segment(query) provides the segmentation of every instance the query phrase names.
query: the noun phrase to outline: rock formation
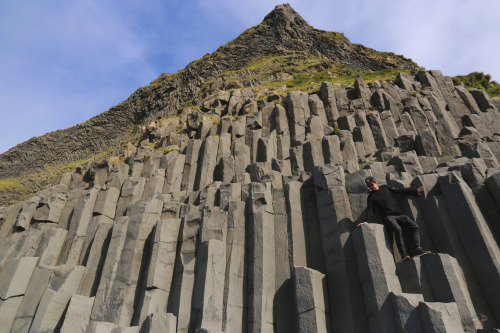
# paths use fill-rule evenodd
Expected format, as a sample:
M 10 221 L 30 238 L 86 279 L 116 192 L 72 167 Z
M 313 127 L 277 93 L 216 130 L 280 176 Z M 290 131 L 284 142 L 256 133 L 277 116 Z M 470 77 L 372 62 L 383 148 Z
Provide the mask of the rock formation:
M 19 178 L 27 193 L 34 189 L 40 190 L 55 183 L 56 170 L 46 170 L 47 165 L 58 166 L 57 171 L 69 168 L 75 161 L 88 161 L 97 156 L 117 154 L 126 147 L 127 142 L 135 139 L 140 132 L 138 128 L 162 117 L 175 115 L 177 110 L 192 101 L 200 103 L 203 98 L 217 90 L 226 90 L 264 83 L 270 81 L 283 81 L 293 76 L 283 68 L 293 63 L 297 66 L 306 67 L 307 72 L 335 68 L 345 73 L 351 73 L 355 70 L 370 70 L 374 71 L 393 68 L 416 70 L 418 66 L 410 60 L 392 53 L 385 54 L 350 42 L 343 34 L 318 30 L 313 28 L 288 5 L 281 5 L 266 16 L 262 23 L 248 29 L 234 40 L 221 47 L 215 52 L 189 64 L 186 68 L 174 74 L 162 74 L 148 86 L 140 87 L 126 100 L 107 111 L 82 123 L 67 129 L 52 132 L 40 137 L 36 137 L 16 146 L 0 156 L 0 179 Z M 19 200 L 19 193 L 0 193 L 0 205 Z M 242 80 L 242 74 L 238 72 L 235 78 L 234 72 L 242 70 L 251 74 L 248 79 Z M 288 57 L 283 64 L 276 64 L 273 60 Z M 264 59 L 270 60 L 261 67 L 254 65 Z M 303 66 L 312 59 L 311 67 Z
M 0 326 L 4 332 L 356 332 L 492 332 L 500 327 L 500 168 L 500 116 L 498 106 L 482 91 L 456 86 L 438 71 L 418 71 L 415 76 L 401 72 L 394 81 L 366 83 L 360 76 L 348 87 L 324 81 L 315 93 L 289 90 L 283 96 L 272 89 L 257 91 L 252 88 L 215 91 L 201 100 L 199 109 L 184 107 L 177 116 L 154 121 L 144 128 L 139 145 L 129 148 L 126 164 L 116 159 L 92 163 L 84 175 L 69 172 L 55 185 L 16 205 L 0 207 Z M 402 210 L 419 224 L 423 247 L 434 253 L 402 262 L 389 233 L 379 224 L 356 225 L 364 220 L 368 191 L 363 183 L 366 176 L 375 176 L 381 183 L 396 187 L 426 187 L 425 196 L 400 196 Z M 301 34 L 308 25 L 297 17 L 289 21 L 290 8 L 282 5 L 265 18 L 273 27 L 297 34 L 307 44 L 320 48 Z

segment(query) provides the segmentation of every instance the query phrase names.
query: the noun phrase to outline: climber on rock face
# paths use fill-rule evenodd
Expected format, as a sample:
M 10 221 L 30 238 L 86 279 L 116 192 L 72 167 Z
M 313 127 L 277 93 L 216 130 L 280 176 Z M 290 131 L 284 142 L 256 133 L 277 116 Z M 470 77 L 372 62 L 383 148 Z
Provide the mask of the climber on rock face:
M 383 219 L 383 224 L 393 232 L 394 232 L 396 244 L 403 260 L 411 260 L 405 247 L 402 229 L 406 229 L 411 230 L 415 246 L 415 256 L 420 256 L 431 252 L 422 250 L 420 243 L 420 238 L 418 225 L 409 217 L 400 213 L 400 209 L 394 194 L 403 193 L 423 195 L 424 187 L 420 186 L 417 190 L 409 189 L 403 189 L 391 188 L 385 185 L 378 186 L 376 179 L 373 177 L 367 177 L 364 182 L 371 192 L 367 199 L 367 210 L 365 222 L 358 224 L 357 227 L 370 222 L 375 222 L 377 212 Z

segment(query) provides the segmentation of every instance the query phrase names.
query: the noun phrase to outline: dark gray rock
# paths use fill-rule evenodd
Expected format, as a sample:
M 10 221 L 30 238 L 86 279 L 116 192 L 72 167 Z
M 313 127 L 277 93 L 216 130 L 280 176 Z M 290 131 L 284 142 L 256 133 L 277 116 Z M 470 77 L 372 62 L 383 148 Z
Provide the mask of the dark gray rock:
M 406 73 L 402 72 L 400 72 L 396 77 L 395 83 L 401 88 L 408 91 L 417 91 L 421 89 L 421 83 L 411 76 Z
M 465 332 L 475 332 L 474 324 L 472 317 L 475 312 L 470 296 L 468 292 L 463 277 L 463 273 L 456 259 L 446 254 L 435 254 L 422 256 L 422 261 L 425 267 L 426 271 L 430 273 L 428 277 L 433 293 L 435 301 L 448 303 L 453 302 L 457 304 L 462 326 Z
M 399 132 L 396 126 L 394 118 L 391 112 L 389 111 L 385 111 L 380 113 L 380 117 L 385 134 L 388 146 L 391 147 L 395 145 L 395 138 L 399 136 Z
M 427 272 L 422 262 L 422 257 L 415 257 L 410 261 L 401 261 L 396 263 L 397 273 L 403 293 L 416 294 L 420 297 L 423 297 L 422 301 L 433 302 L 435 299 L 429 280 L 429 276 L 433 272 Z
M 472 95 L 467 88 L 466 88 L 462 85 L 458 85 L 460 86 L 455 86 L 455 88 L 457 92 L 462 99 L 464 103 L 467 107 L 469 109 L 470 113 L 477 114 L 475 113 L 480 113 L 481 111 L 478 106 L 476 101 Z
M 245 122 L 246 120 L 246 127 L 252 130 L 259 129 L 263 128 L 262 127 L 262 112 L 258 112 L 255 105 L 255 110 L 251 110 L 252 112 L 245 113 L 246 115 Z
M 391 292 L 390 297 L 395 314 L 396 319 L 398 327 L 398 332 L 423 332 L 423 328 L 418 307 L 419 303 L 423 301 L 422 296 L 418 294 L 405 294 L 407 293 L 396 294 Z
M 418 156 L 418 159 L 424 173 L 434 173 L 438 166 L 438 162 L 436 158 L 434 157 Z
M 282 134 L 288 131 L 288 123 L 287 118 L 286 111 L 282 105 L 276 105 L 276 106 L 273 111 L 274 117 L 275 127 L 278 134 Z
M 311 110 L 311 116 L 314 115 L 319 117 L 323 123 L 328 124 L 330 119 L 327 117 L 326 109 L 323 101 L 324 97 L 323 96 L 321 100 L 318 95 L 314 94 L 308 97 L 310 112 Z M 329 91 L 327 94 L 326 100 L 329 104 L 329 108 L 331 108 L 327 111 L 331 113 L 332 95 L 334 99 L 333 85 L 329 84 L 332 86 L 328 89 Z M 330 117 L 333 120 L 329 123 L 333 123 L 336 118 Z M 335 108 L 337 107 L 333 99 L 333 104 Z M 322 87 L 327 83 L 323 82 Z M 320 93 L 321 95 L 321 88 Z
M 335 87 L 332 83 L 328 82 L 322 82 L 319 93 L 319 96 L 323 102 L 325 114 L 327 119 L 327 122 L 331 125 L 333 125 L 339 116 L 339 113 L 337 103 L 337 99 L 335 95 Z
M 498 110 L 495 105 L 484 90 L 480 89 L 471 89 L 470 92 L 482 112 L 494 111 L 498 111 Z
M 213 181 L 214 171 L 216 166 L 217 158 L 217 153 L 219 142 L 219 138 L 215 137 L 209 137 L 204 140 L 200 148 L 195 181 L 194 184 L 194 189 L 197 190 L 202 189 Z
M 413 132 L 407 132 L 402 134 L 394 139 L 396 145 L 403 154 L 403 152 L 416 151 L 417 147 L 415 141 L 415 133 Z
M 259 183 L 252 183 L 250 186 L 250 191 L 248 199 L 248 213 L 249 221 L 247 239 L 247 246 L 248 262 L 247 266 L 248 278 L 248 331 L 273 331 L 273 301 L 276 290 L 275 279 L 276 264 L 274 255 L 275 251 L 272 200 L 271 186 Z
M 212 113 L 220 116 L 226 113 L 226 109 L 228 102 L 230 98 L 230 93 L 226 91 L 219 91 L 214 94 L 208 96 L 203 100 L 202 105 L 203 111 Z
M 361 76 L 357 76 L 355 80 L 354 85 L 355 94 L 357 98 L 360 98 L 363 103 L 365 109 L 368 109 L 370 105 L 371 93 L 371 92 L 368 86 Z
M 425 332 L 455 332 L 460 333 L 464 331 L 460 324 L 460 318 L 457 307 L 455 303 L 439 303 L 421 302 L 419 305 L 419 309 L 421 316 L 424 329 Z
M 341 130 L 338 134 L 338 135 L 340 139 L 340 146 L 342 154 L 344 161 L 353 161 L 357 164 L 358 159 L 358 155 L 354 141 L 351 133 L 350 132 Z
M 431 70 L 430 73 L 434 78 L 441 93 L 448 106 L 448 109 L 453 117 L 454 117 L 456 122 L 460 122 L 460 119 L 469 112 L 461 97 L 455 92 L 452 84 L 450 85 L 443 75 L 440 70 Z
M 470 143 L 472 144 L 466 144 L 462 152 L 462 156 L 470 158 L 479 158 L 483 159 L 488 167 L 492 167 L 494 168 L 499 166 L 497 159 L 490 149 L 488 145 L 484 142 L 480 141 L 481 142 Z
M 240 108 L 239 114 L 244 115 L 249 115 L 257 113 L 258 107 L 257 103 L 254 98 L 250 98 L 246 100 L 245 101 L 241 109 Z
M 294 174 L 297 174 L 305 170 L 304 167 L 304 162 L 303 158 L 304 154 L 304 145 L 301 145 L 290 148 L 290 155 L 291 169 Z
M 372 132 L 376 147 L 379 149 L 384 148 L 389 146 L 388 140 L 382 123 L 381 118 L 379 112 L 374 111 L 367 114 L 366 118 Z
M 359 275 L 362 285 L 368 317 L 370 332 L 397 332 L 396 317 L 390 301 L 390 293 L 400 294 L 402 292 L 396 273 L 396 269 L 389 245 L 389 240 L 387 236 L 384 232 L 384 226 L 377 224 L 366 224 L 354 231 L 354 247 L 358 264 Z
M 434 134 L 430 129 L 425 129 L 427 130 L 420 131 L 415 140 L 415 143 L 417 154 L 429 157 L 438 157 L 442 155 L 442 151 L 437 139 Z
M 322 141 L 318 140 L 314 140 L 308 141 L 303 145 L 303 156 L 304 170 L 307 172 L 312 172 L 316 166 L 320 166 L 325 164 L 324 158 L 323 156 Z
M 364 111 L 357 111 L 355 114 L 356 127 L 353 133 L 354 142 L 362 142 L 364 147 L 365 154 L 369 154 L 375 152 L 377 148 L 373 134 L 367 122 L 366 115 Z
M 307 93 L 302 92 L 298 91 L 294 91 L 287 94 L 287 112 L 291 137 L 292 142 L 292 146 L 296 146 L 305 141 L 305 136 L 306 122 L 310 115 Z
M 235 89 L 231 94 L 231 96 L 228 102 L 227 109 L 228 114 L 231 115 L 235 115 L 239 114 L 243 106 L 248 99 L 252 98 L 255 94 L 254 90 L 249 88 L 250 89 Z
M 413 174 L 422 174 L 423 170 L 419 162 L 419 159 L 414 151 L 408 151 L 392 158 L 388 163 L 390 165 L 394 165 L 399 172 L 407 172 Z
M 198 164 L 199 152 L 201 147 L 202 141 L 200 140 L 190 140 L 187 145 L 185 161 L 181 185 L 181 190 L 193 191 L 194 187 L 196 172 L 198 168 Z
M 439 183 L 448 207 L 454 207 L 449 210 L 452 219 L 457 228 L 458 233 L 461 240 L 464 245 L 471 244 L 477 244 L 473 247 L 465 246 L 465 251 L 477 276 L 480 285 L 484 292 L 492 311 L 498 316 L 498 312 L 500 307 L 498 303 L 499 296 L 496 289 L 492 289 L 492 284 L 500 283 L 500 266 L 496 257 L 500 251 L 491 234 L 486 231 L 488 227 L 481 212 L 474 199 L 472 192 L 462 179 L 452 173 L 439 177 Z
M 335 164 L 333 165 L 340 164 L 343 160 L 342 153 L 340 147 L 340 138 L 336 135 L 331 135 L 323 137 L 322 142 L 323 155 L 325 164 Z
M 320 226 L 328 287 L 329 299 L 336 299 L 340 301 L 330 303 L 330 315 L 332 328 L 341 332 L 364 331 L 367 327 L 366 317 L 362 316 L 355 317 L 364 306 L 355 261 L 353 245 L 348 236 L 353 226 L 350 204 L 345 187 L 345 180 L 342 166 L 330 166 L 316 167 L 313 174 L 316 191 L 317 208 Z
M 401 134 L 405 132 L 412 132 L 416 133 L 417 131 L 414 123 L 409 113 L 404 113 L 400 115 L 400 120 L 401 122 L 398 128 L 398 130 Z
M 500 205 L 500 172 L 496 172 L 485 180 L 485 185 L 487 186 L 489 191 L 490 191 L 498 205 Z
M 172 333 L 176 332 L 176 316 L 170 313 L 155 312 L 155 313 L 149 315 L 144 321 L 138 333 L 158 333 L 162 332 L 167 333 Z M 113 333 L 115 330 L 113 328 Z M 101 329 L 104 330 L 104 328 Z
M 305 267 L 296 266 L 293 270 L 293 275 L 295 302 L 295 312 L 296 328 L 298 332 L 330 332 L 330 322 L 328 312 L 328 304 L 325 300 L 325 292 L 326 286 L 324 274 Z

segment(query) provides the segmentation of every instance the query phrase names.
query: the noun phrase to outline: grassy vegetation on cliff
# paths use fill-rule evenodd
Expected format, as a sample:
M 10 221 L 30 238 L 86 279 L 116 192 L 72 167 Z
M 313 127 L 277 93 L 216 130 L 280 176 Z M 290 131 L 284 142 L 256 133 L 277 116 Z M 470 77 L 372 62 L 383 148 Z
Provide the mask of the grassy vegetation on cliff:
M 411 73 L 410 69 L 393 68 L 376 71 L 365 71 L 346 65 L 336 63 L 329 59 L 319 56 L 315 56 L 303 51 L 287 52 L 280 54 L 255 58 L 245 67 L 235 71 L 226 71 L 203 85 L 195 99 L 187 104 L 191 107 L 195 107 L 202 99 L 218 90 L 232 90 L 236 88 L 252 87 L 258 90 L 264 89 L 279 90 L 285 89 L 302 90 L 311 93 L 317 92 L 322 81 L 326 81 L 340 84 L 344 86 L 353 85 L 355 78 L 359 75 L 368 83 L 375 81 L 393 81 L 399 72 Z
M 101 161 L 117 153 L 119 147 L 114 147 L 106 151 L 93 156 L 90 158 L 62 164 L 50 165 L 45 165 L 43 170 L 25 175 L 18 178 L 0 179 L 0 201 L 3 204 L 9 205 L 26 200 L 36 192 L 44 189 L 49 185 L 56 184 L 60 179 L 62 175 L 68 172 L 74 172 L 76 168 L 84 166 L 93 161 Z
M 457 85 L 462 84 L 469 88 L 476 88 L 485 90 L 491 98 L 492 97 L 500 96 L 500 84 L 495 81 L 491 80 L 491 75 L 480 72 L 473 72 L 469 74 L 461 76 L 456 76 L 452 78 L 453 82 Z

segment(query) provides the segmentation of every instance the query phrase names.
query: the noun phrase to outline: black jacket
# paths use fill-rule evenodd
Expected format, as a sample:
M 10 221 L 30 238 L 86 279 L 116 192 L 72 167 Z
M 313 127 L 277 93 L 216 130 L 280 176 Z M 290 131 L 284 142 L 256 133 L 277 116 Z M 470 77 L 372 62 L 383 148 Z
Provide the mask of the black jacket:
M 409 189 L 403 189 L 391 188 L 386 185 L 380 185 L 378 191 L 371 191 L 367 199 L 367 206 L 366 217 L 365 221 L 370 223 L 377 222 L 377 217 L 385 218 L 387 216 L 396 216 L 401 215 L 400 209 L 397 201 L 394 194 L 400 193 L 417 194 L 418 192 L 417 190 Z

